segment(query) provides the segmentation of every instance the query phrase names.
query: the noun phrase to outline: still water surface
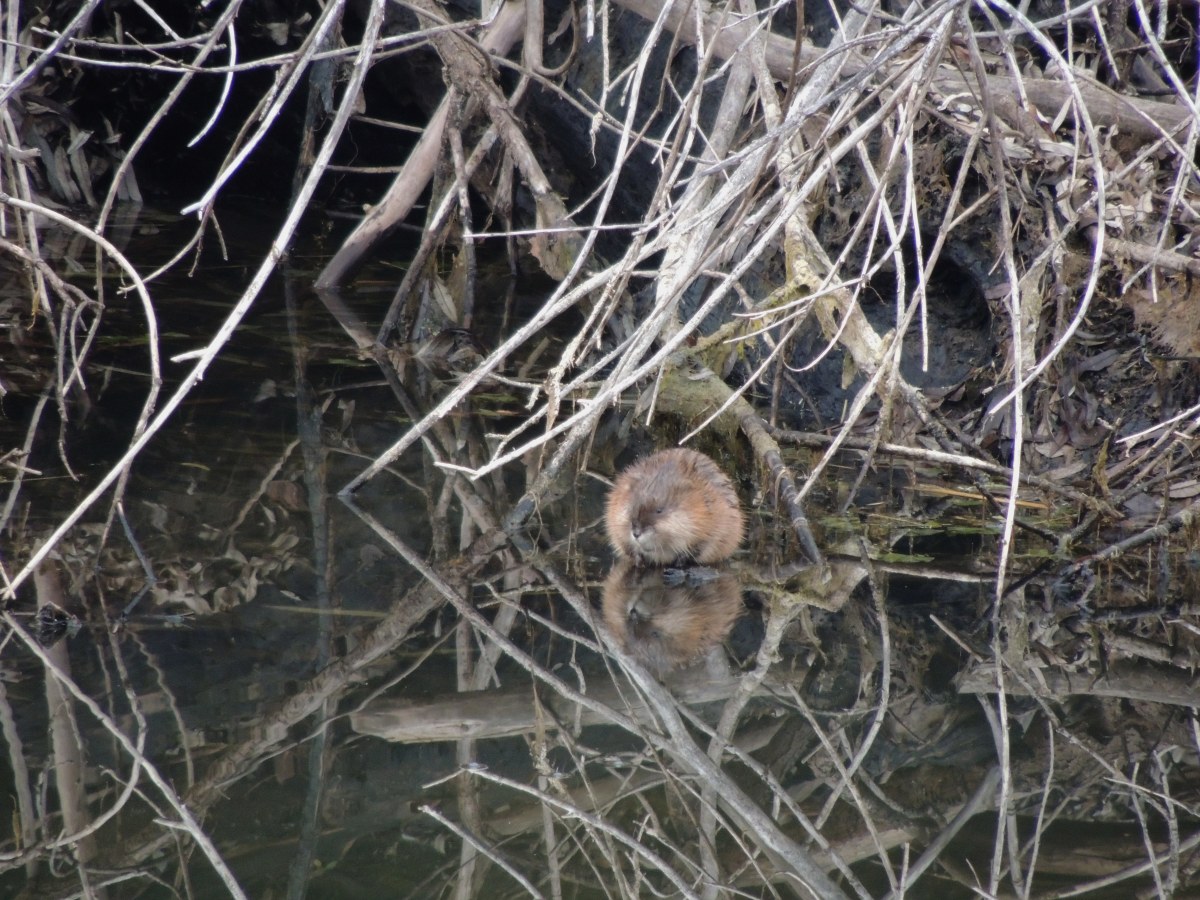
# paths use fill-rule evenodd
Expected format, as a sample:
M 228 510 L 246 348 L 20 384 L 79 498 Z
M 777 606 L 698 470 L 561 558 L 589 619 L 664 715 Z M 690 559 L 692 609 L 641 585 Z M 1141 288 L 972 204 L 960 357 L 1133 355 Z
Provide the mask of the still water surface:
M 837 877 L 847 894 L 904 893 L 906 865 L 971 802 L 979 813 L 914 896 L 970 896 L 970 867 L 986 871 L 992 850 L 998 734 L 993 712 L 957 684 L 987 645 L 990 587 L 974 561 L 993 553 L 994 524 L 971 511 L 905 534 L 867 510 L 821 521 L 829 544 L 867 529 L 901 561 L 873 593 L 852 545 L 828 578 L 807 582 L 798 554 L 746 475 L 737 482 L 751 514 L 749 545 L 732 570 L 684 581 L 614 566 L 598 527 L 608 475 L 665 437 L 639 436 L 620 411 L 600 428 L 586 469 L 568 475 L 515 546 L 497 532 L 530 470 L 467 481 L 449 478 L 419 444 L 344 503 L 335 494 L 404 432 L 410 419 L 375 362 L 357 350 L 324 304 L 302 288 L 316 268 L 300 250 L 291 260 L 295 280 L 275 279 L 204 380 L 136 461 L 119 512 L 105 497 L 72 529 L 8 609 L 35 642 L 9 632 L 0 651 L 4 748 L 2 811 L 22 835 L 6 844 L 0 896 L 224 896 L 219 864 L 248 897 L 634 896 L 719 893 L 794 896 L 797 853 Z M 38 403 L 56 358 L 52 344 L 11 296 L 4 448 L 31 447 L 4 526 L 5 571 L 15 571 L 124 451 L 149 385 L 143 318 L 112 284 L 81 392 Z M 1112 749 L 1118 729 L 1108 708 L 1067 690 L 1052 728 L 1027 696 L 1012 698 L 1009 749 L 1029 800 L 1012 826 L 1054 848 L 1045 885 L 1104 875 L 1073 864 L 1057 823 L 1083 828 L 1101 776 L 1050 768 L 1065 728 L 1117 772 L 1141 751 Z M 207 247 L 192 273 L 173 273 L 152 284 L 165 358 L 202 347 L 238 295 L 266 230 L 250 217 L 225 219 L 230 261 Z M 488 384 L 434 437 L 440 460 L 477 466 L 494 434 L 519 422 L 524 401 L 512 381 Z M 499 266 L 470 338 L 452 333 L 442 343 L 459 353 L 490 345 L 547 291 L 537 279 L 508 280 Z M 1020 613 L 1021 645 L 1049 658 L 1060 652 L 1063 620 L 1048 591 Z M 142 216 L 131 227 L 127 253 L 147 270 L 178 245 L 179 221 Z M 395 347 L 403 387 L 418 410 L 430 408 L 454 373 Z M 388 305 L 398 273 L 367 272 L 345 301 L 372 329 Z M 1145 856 L 1141 835 L 1098 833 L 1115 872 Z M 212 842 L 207 855 L 182 837 L 172 789 Z M 1162 745 L 1188 746 L 1187 723 L 1152 722 L 1152 703 L 1141 714 Z M 1042 788 L 1057 780 L 1054 821 L 1036 824 Z M 80 695 L 69 701 L 46 675 L 48 665 L 69 676 Z M 899 500 L 886 476 L 865 491 L 882 506 Z M 188 364 L 164 362 L 167 393 Z M 130 743 L 152 764 L 162 783 L 134 764 Z M 507 375 L 537 379 L 533 357 Z M 567 321 L 544 336 L 551 344 L 572 332 Z

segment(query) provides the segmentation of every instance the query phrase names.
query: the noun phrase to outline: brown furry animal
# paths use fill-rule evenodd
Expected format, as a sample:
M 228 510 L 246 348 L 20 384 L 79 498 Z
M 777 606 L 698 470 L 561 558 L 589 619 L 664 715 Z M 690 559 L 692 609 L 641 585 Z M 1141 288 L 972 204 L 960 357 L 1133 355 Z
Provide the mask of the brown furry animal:
M 658 452 L 631 465 L 617 479 L 608 499 L 605 520 L 608 536 L 617 554 L 638 564 L 710 564 L 726 559 L 740 546 L 744 532 L 744 517 L 731 481 L 712 459 L 696 451 L 683 448 L 674 448 Z

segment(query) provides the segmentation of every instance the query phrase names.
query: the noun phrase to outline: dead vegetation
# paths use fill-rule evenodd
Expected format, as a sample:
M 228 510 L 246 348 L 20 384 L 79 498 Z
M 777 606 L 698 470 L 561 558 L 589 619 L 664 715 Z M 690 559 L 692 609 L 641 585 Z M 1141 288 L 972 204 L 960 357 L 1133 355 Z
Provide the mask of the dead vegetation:
M 454 835 L 454 861 L 414 892 L 604 896 L 1183 896 L 1197 887 L 1197 654 L 1198 338 L 1195 10 L 1184 5 L 927 3 L 806 8 L 804 3 L 504 2 L 480 17 L 447 4 L 330 1 L 307 10 L 227 3 L 176 15 L 151 3 L 6 5 L 0 95 L 3 306 L 11 337 L 0 389 L 29 402 L 6 451 L 4 654 L 33 654 L 43 667 L 53 809 L 36 793 L 12 700 L 0 693 L 18 833 L 0 855 L 11 883 L 46 891 L 49 860 L 68 847 L 76 864 L 63 892 L 159 883 L 193 894 L 197 851 L 231 896 L 247 895 L 246 878 L 208 836 L 243 782 L 263 783 L 264 763 L 307 756 L 311 777 L 288 892 L 303 895 L 324 830 L 377 833 L 396 824 L 343 816 L 401 777 L 383 767 L 360 795 L 324 774 L 365 765 L 362 733 L 410 744 L 454 741 L 454 765 L 406 787 L 437 836 Z M 393 177 L 314 273 L 286 266 L 288 327 L 298 324 L 295 297 L 314 285 L 347 350 L 378 366 L 405 421 L 392 447 L 359 451 L 349 408 L 318 397 L 304 381 L 310 346 L 292 332 L 298 432 L 192 523 L 166 502 L 125 520 L 132 467 L 224 351 L 316 207 L 337 211 L 363 127 L 388 129 L 384 83 L 414 85 L 404 102 L 428 107 Z M 761 630 L 750 648 L 715 649 L 712 623 L 689 622 L 706 647 L 649 651 L 603 625 L 587 494 L 646 422 L 680 440 L 700 436 L 756 497 L 752 558 L 712 585 L 635 584 L 663 610 L 708 609 L 728 635 L 732 576 L 757 603 Z M 244 604 L 295 567 L 303 550 L 320 619 L 314 672 L 236 727 L 201 765 L 166 673 L 129 627 L 147 610 L 103 599 L 137 593 L 201 616 Z M 222 203 L 255 160 L 299 142 L 298 164 L 280 227 L 223 318 L 163 394 L 155 286 L 222 244 Z M 115 463 L 57 490 L 70 505 L 50 523 L 31 448 L 49 441 L 56 470 L 72 475 L 68 427 L 95 394 L 94 347 L 116 305 L 141 311 L 139 406 Z M 134 265 L 122 250 L 148 147 L 196 119 L 196 95 L 211 100 L 192 137 L 220 145 L 212 178 L 188 186 L 194 230 L 161 268 Z M 368 627 L 333 624 L 340 575 L 367 562 L 336 550 L 364 528 L 415 576 Z M 77 684 L 58 637 L 84 594 L 94 622 L 121 611 L 107 637 L 107 709 Z M 419 239 L 389 304 L 348 290 L 390 232 L 420 219 Z M 155 78 L 151 111 L 121 128 L 82 100 L 111 69 L 131 91 Z M 549 285 L 536 305 L 517 309 L 484 273 L 498 246 Z M 149 663 L 183 759 L 151 755 L 164 740 L 148 722 L 126 657 Z M 417 547 L 377 493 L 399 467 L 430 531 Z M 452 643 L 455 689 L 416 699 L 396 687 Z M 101 729 L 107 749 L 105 791 L 85 791 L 85 769 L 99 757 L 80 736 Z M 392 661 L 400 647 L 420 648 L 412 666 Z M 25 334 L 53 352 L 21 355 Z M 331 852 L 350 868 L 354 838 Z

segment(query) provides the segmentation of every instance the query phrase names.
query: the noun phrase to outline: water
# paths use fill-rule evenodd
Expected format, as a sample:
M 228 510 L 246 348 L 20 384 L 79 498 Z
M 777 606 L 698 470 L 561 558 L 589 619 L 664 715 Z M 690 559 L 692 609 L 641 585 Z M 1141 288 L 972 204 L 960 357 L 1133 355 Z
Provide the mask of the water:
M 591 472 L 566 472 L 523 536 L 539 553 L 523 555 L 495 529 L 524 489 L 528 468 L 455 485 L 416 447 L 344 502 L 335 495 L 404 432 L 410 421 L 392 388 L 304 285 L 320 260 L 305 244 L 292 256 L 296 280 L 274 279 L 214 366 L 136 461 L 118 515 L 107 494 L 87 512 L 9 606 L 9 618 L 42 642 L 7 632 L 0 653 L 7 766 L 0 768 L 0 814 L 43 827 L 6 846 L 0 896 L 58 896 L 106 885 L 109 896 L 223 896 L 216 859 L 248 896 L 520 896 L 530 887 L 575 898 L 703 890 L 714 877 L 728 890 L 789 896 L 798 858 L 830 872 L 828 844 L 810 842 L 801 815 L 845 861 L 841 889 L 883 895 L 988 779 L 1004 751 L 1019 790 L 1021 840 L 1033 835 L 1037 812 L 1074 824 L 1081 846 L 1092 836 L 1090 817 L 1134 822 L 1137 795 L 1121 779 L 1134 761 L 1161 760 L 1155 790 L 1188 788 L 1172 761 L 1190 755 L 1190 714 L 1129 692 L 1135 674 L 1186 700 L 1189 675 L 1147 657 L 1177 627 L 1155 610 L 1119 625 L 1096 623 L 1092 607 L 1134 606 L 1105 572 L 1071 585 L 1036 571 L 1035 544 L 1021 544 L 1017 560 L 1034 576 L 995 608 L 988 564 L 995 554 L 997 524 L 973 499 L 929 500 L 897 469 L 869 479 L 858 505 L 834 517 L 840 472 L 813 506 L 827 550 L 842 549 L 828 581 L 810 568 L 777 573 L 800 558 L 787 524 L 764 503 L 752 506 L 749 544 L 734 573 L 676 587 L 656 573 L 616 572 L 598 526 L 607 474 L 633 457 L 622 434 L 628 408 L 605 417 L 590 452 Z M 9 296 L 4 448 L 21 447 L 35 412 L 41 415 L 4 531 L 3 561 L 10 578 L 125 450 L 149 385 L 143 316 L 107 278 L 107 309 L 85 369 L 88 395 L 37 403 L 56 358 L 45 327 Z M 202 346 L 243 288 L 271 229 L 248 212 L 224 218 L 229 261 L 206 246 L 193 273 L 175 272 L 152 284 L 164 359 Z M 493 382 L 432 435 L 442 460 L 474 467 L 525 412 L 519 388 Z M 969 872 L 990 866 L 996 793 L 985 790 L 972 824 L 910 892 L 912 896 L 970 896 Z M 475 335 L 485 351 L 549 290 L 538 278 L 509 280 L 502 260 L 489 261 Z M 127 253 L 146 271 L 176 248 L 189 223 L 146 215 L 130 223 Z M 412 347 L 397 350 L 412 404 L 427 410 L 454 378 Z M 1046 889 L 1088 880 L 1057 836 L 1038 862 L 1027 843 L 1021 857 Z M 367 324 L 379 321 L 399 275 L 382 268 L 365 273 L 346 302 Z M 1013 666 L 1003 732 L 980 664 L 997 646 Z M 214 850 L 180 852 L 171 792 L 183 798 Z M 577 323 L 565 321 L 546 331 L 547 353 L 515 362 L 505 374 L 536 379 Z M 49 664 L 65 672 L 97 709 L 50 694 Z M 725 458 L 749 507 L 756 470 L 732 447 Z M 72 859 L 45 843 L 104 820 Z M 1025 690 L 1065 671 L 1077 676 L 1040 705 Z M 873 594 L 857 549 L 864 535 L 878 552 Z M 113 730 L 140 747 L 162 781 L 139 769 Z M 639 611 L 621 638 L 623 589 L 635 591 Z M 164 362 L 165 397 L 191 364 Z M 1151 837 L 1166 835 L 1166 809 L 1145 813 Z M 469 359 L 474 345 L 452 332 L 441 343 Z M 1123 844 L 1133 862 L 1145 851 L 1136 828 Z M 621 675 L 620 649 L 650 668 Z M 694 649 L 662 631 L 666 622 L 693 634 Z M 604 609 L 617 641 L 593 630 Z M 60 612 L 34 616 L 51 599 Z

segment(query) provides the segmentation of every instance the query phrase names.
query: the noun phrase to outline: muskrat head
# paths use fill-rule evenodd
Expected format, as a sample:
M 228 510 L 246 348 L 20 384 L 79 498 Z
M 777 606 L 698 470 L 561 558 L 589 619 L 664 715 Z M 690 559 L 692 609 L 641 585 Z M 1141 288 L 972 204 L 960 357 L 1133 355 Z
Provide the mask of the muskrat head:
M 654 563 L 686 562 L 704 536 L 701 529 L 702 521 L 688 503 L 688 491 L 686 486 L 651 478 L 641 484 L 630 510 L 629 524 L 631 539 L 640 557 Z

